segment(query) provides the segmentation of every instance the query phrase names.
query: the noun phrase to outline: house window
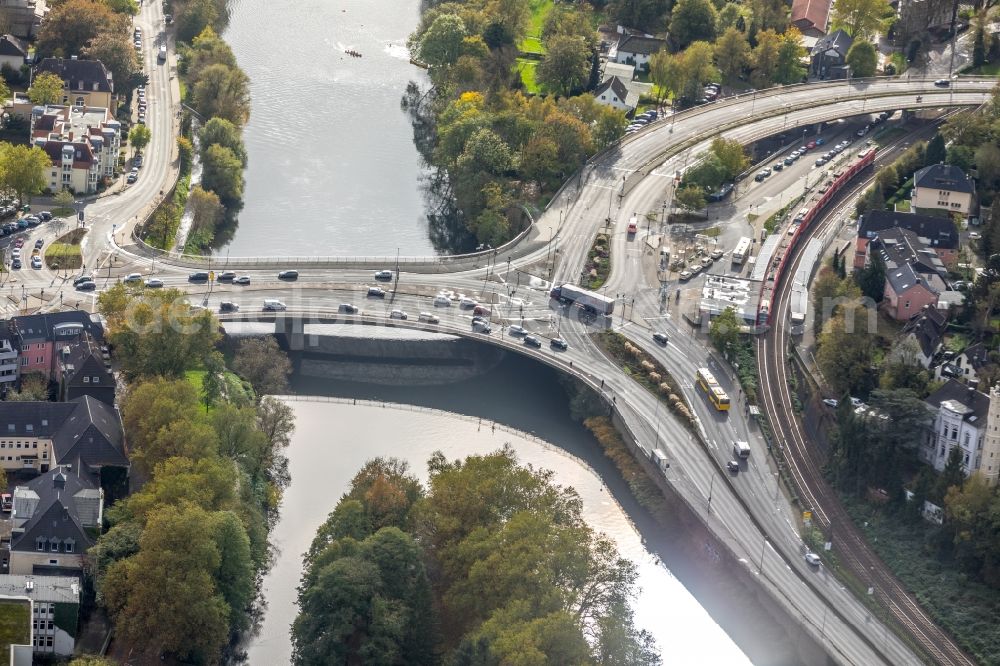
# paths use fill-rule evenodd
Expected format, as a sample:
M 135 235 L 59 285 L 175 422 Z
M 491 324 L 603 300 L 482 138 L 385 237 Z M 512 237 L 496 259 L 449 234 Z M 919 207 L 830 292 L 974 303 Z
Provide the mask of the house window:
M 58 565 L 58 560 L 56 559 L 50 559 L 49 561 L 49 565 Z
M 965 431 L 964 436 L 964 446 L 968 447 L 970 440 L 970 433 Z
M 98 384 L 100 379 L 100 377 L 98 376 L 94 376 L 92 379 L 92 383 L 94 384 Z
M 84 106 L 85 102 L 85 98 L 81 96 L 76 98 L 76 102 L 75 106 Z
M 58 540 L 54 540 L 50 542 L 50 548 L 51 552 L 59 552 L 59 544 Z
M 74 543 L 72 540 L 68 540 L 65 544 L 65 552 L 68 553 L 72 553 L 74 550 Z
M 906 300 L 904 304 L 904 309 L 909 309 L 910 307 L 910 301 L 908 300 Z
M 33 424 L 27 424 L 26 427 L 26 431 L 29 432 L 33 432 Z
M 53 636 L 49 635 L 50 636 L 46 636 L 46 647 L 52 647 L 53 645 Z
M 41 423 L 42 427 L 44 427 L 48 426 L 48 420 L 43 418 L 42 420 L 41 418 Z
M 41 538 L 40 538 L 36 540 L 36 547 L 37 551 L 42 552 L 45 550 L 45 540 Z
M 90 377 L 88 376 L 84 376 L 83 379 L 83 383 L 87 384 L 89 381 Z
M 27 366 L 29 361 L 30 360 L 26 357 L 22 357 L 21 360 L 21 366 Z
M 36 357 L 36 361 L 35 362 L 36 364 L 40 364 L 44 362 L 44 357 Z

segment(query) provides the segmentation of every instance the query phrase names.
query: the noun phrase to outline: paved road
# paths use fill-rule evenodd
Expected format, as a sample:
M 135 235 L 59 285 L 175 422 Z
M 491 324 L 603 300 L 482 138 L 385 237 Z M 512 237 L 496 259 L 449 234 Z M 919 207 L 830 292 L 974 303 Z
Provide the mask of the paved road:
M 501 257 L 497 270 L 482 268 L 450 274 L 404 273 L 390 304 L 411 313 L 434 310 L 429 298 L 440 288 L 460 291 L 500 305 L 516 321 L 526 320 L 529 327 L 552 335 L 555 327 L 570 343 L 569 351 L 530 350 L 495 326 L 492 342 L 527 353 L 575 374 L 602 390 L 616 405 L 642 448 L 661 446 L 674 462 L 667 477 L 752 571 L 760 571 L 761 580 L 843 664 L 915 663 L 917 658 L 824 570 L 814 571 L 802 561 L 803 546 L 786 502 L 780 497 L 764 451 L 756 447 L 744 471 L 734 480 L 720 473 L 733 437 L 751 431 L 738 408 L 722 419 L 689 386 L 695 367 L 711 363 L 703 342 L 682 332 L 670 311 L 661 312 L 655 289 L 639 288 L 650 283 L 643 244 L 622 234 L 632 212 L 660 209 L 673 175 L 693 163 L 715 133 L 746 142 L 808 123 L 913 106 L 919 93 L 926 108 L 982 103 L 993 81 L 957 81 L 951 89 L 936 88 L 931 81 L 877 81 L 790 87 L 723 101 L 687 112 L 629 137 L 621 146 L 597 158 L 560 192 L 537 225 L 555 227 L 559 258 L 555 282 L 576 281 L 595 232 L 611 217 L 615 265 L 606 293 L 627 293 L 636 300 L 628 319 L 612 318 L 625 333 L 672 369 L 700 419 L 706 443 L 705 449 L 674 419 L 667 417 L 658 400 L 625 375 L 592 345 L 592 326 L 549 304 L 544 265 L 549 247 L 513 260 L 509 271 Z M 88 268 L 101 261 L 101 283 L 137 269 L 192 291 L 191 301 L 215 306 L 221 300 L 240 300 L 247 311 L 266 297 L 279 297 L 305 312 L 331 312 L 342 302 L 362 303 L 372 320 L 384 321 L 389 304 L 364 299 L 362 285 L 374 283 L 369 269 L 303 269 L 300 281 L 291 286 L 277 281 L 274 266 L 247 270 L 253 281 L 249 287 L 222 286 L 189 288 L 185 281 L 186 267 L 130 256 L 126 247 L 117 247 L 120 265 L 107 265 L 112 225 L 131 225 L 165 181 L 172 157 L 172 114 L 167 103 L 172 87 L 168 68 L 150 63 L 150 120 L 153 136 L 143 177 L 123 194 L 87 206 L 91 234 L 86 251 Z M 52 276 L 46 271 L 22 271 L 28 293 L 48 288 L 46 308 L 55 306 Z M 467 316 L 449 307 L 437 329 L 470 335 Z M 160 9 L 150 4 L 141 16 L 148 49 L 154 49 Z M 651 322 L 672 334 L 667 349 L 656 348 L 649 338 Z M 507 299 L 512 285 L 517 285 L 516 306 Z M 93 295 L 75 296 L 88 305 Z M 532 282 L 528 273 L 544 276 Z

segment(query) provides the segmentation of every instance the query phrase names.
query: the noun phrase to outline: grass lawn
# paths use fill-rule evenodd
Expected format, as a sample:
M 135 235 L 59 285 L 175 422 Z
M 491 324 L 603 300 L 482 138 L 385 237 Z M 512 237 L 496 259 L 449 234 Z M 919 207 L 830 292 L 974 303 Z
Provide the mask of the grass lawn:
M 243 381 L 234 373 L 226 371 L 225 375 L 226 389 L 226 393 L 238 403 L 245 401 L 239 399 L 244 397 L 246 402 L 252 402 L 253 396 L 249 387 L 244 385 Z M 185 372 L 185 380 L 193 386 L 199 394 L 201 394 L 203 381 L 206 371 L 202 369 L 190 370 Z
M 537 94 L 541 91 L 535 77 L 536 73 L 537 62 L 532 60 L 517 58 L 517 68 L 520 74 L 525 91 L 531 94 Z
M 545 21 L 554 6 L 553 0 L 530 0 L 529 4 L 531 13 L 526 31 L 526 36 L 518 46 L 519 50 L 524 52 L 545 53 L 545 49 L 540 40 Z
M 896 211 L 901 212 L 910 212 L 911 208 L 909 199 L 905 199 L 896 203 Z
M 44 250 L 44 259 L 47 266 L 51 269 L 79 269 L 82 265 L 82 257 L 80 247 L 80 243 L 86 233 L 87 229 L 75 229 L 57 239 Z
M 6 601 L 0 604 L 0 653 L 9 654 L 9 646 L 13 644 L 25 645 L 30 643 L 31 638 L 30 633 L 30 610 L 27 602 Z
M 1000 75 L 1000 62 L 995 63 L 986 63 L 977 68 L 970 69 L 962 73 L 971 75 L 992 76 L 996 76 Z

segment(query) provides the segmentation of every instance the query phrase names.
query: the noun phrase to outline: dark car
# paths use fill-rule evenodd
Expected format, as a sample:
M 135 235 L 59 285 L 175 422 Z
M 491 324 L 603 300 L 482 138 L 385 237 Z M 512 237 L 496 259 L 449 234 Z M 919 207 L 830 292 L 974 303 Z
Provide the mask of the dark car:
M 564 351 L 568 350 L 568 343 L 564 340 L 560 338 L 552 338 L 550 342 L 551 347 Z
M 219 309 L 220 313 L 235 312 L 239 311 L 239 305 L 232 302 L 225 301 L 220 303 Z
M 49 221 L 54 217 L 50 211 L 42 211 L 37 214 L 39 218 L 43 221 Z
M 201 271 L 190 274 L 188 280 L 191 282 L 203 282 L 208 281 L 209 277 L 208 272 Z
M 86 281 L 75 285 L 76 289 L 80 291 L 92 291 L 96 290 L 96 283 L 92 281 Z
M 367 296 L 370 297 L 380 298 L 384 298 L 386 294 L 385 290 L 378 287 L 369 287 L 367 291 Z
M 35 242 L 34 247 L 40 249 L 44 246 L 44 240 L 42 239 L 37 239 Z
M 278 279 L 283 280 L 297 280 L 299 276 L 298 271 L 294 270 L 287 270 L 285 271 L 281 271 L 278 275 Z
M 73 280 L 73 286 L 77 286 L 81 283 L 86 282 L 93 282 L 93 277 L 89 275 L 80 275 Z
M 947 79 L 939 79 L 934 82 L 935 87 L 949 87 L 951 82 Z
M 20 259 L 14 259 L 12 262 L 12 269 L 20 269 L 22 268 L 22 264 Z
M 668 336 L 663 333 L 659 332 L 653 334 L 653 340 L 659 344 L 664 345 L 668 344 Z
M 732 192 L 734 187 L 732 183 L 726 183 L 721 186 L 719 190 L 709 194 L 708 199 L 711 201 L 720 201 L 727 197 Z
M 231 271 L 223 271 L 217 275 L 217 280 L 221 282 L 229 281 L 233 281 L 236 276 L 235 272 Z
M 352 304 L 344 303 L 339 306 L 339 312 L 343 313 L 352 314 L 356 314 L 358 311 L 358 307 Z
M 529 335 L 524 338 L 524 344 L 536 348 L 540 348 L 542 343 L 538 338 L 532 335 Z
M 726 467 L 729 472 L 734 474 L 738 474 L 740 470 L 738 462 L 734 460 L 731 460 L 726 463 Z

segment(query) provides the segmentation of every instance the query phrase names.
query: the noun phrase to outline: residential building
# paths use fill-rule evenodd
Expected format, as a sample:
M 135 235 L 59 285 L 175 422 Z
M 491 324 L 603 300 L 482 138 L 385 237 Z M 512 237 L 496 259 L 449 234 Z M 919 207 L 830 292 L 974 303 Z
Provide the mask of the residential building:
M 928 397 L 925 401 L 933 411 L 934 416 L 918 453 L 919 457 L 939 472 L 945 469 L 952 449 L 960 447 L 963 472 L 968 475 L 980 468 L 991 403 L 991 397 L 952 379 Z
M 9 34 L 0 35 L 0 67 L 6 65 L 11 68 L 17 73 L 24 64 L 29 54 L 27 44 L 19 38 Z
M 647 35 L 633 34 L 621 34 L 616 47 L 612 48 L 608 58 L 617 63 L 633 65 L 636 70 L 644 69 L 648 70 L 651 57 L 658 52 L 666 49 L 666 40 Z
M 864 268 L 867 258 L 867 244 L 882 232 L 896 227 L 914 232 L 928 248 L 933 249 L 946 267 L 952 267 L 958 262 L 959 236 L 955 226 L 948 218 L 883 210 L 873 210 L 867 212 L 859 219 L 854 261 L 854 269 Z
M 29 38 L 33 36 L 42 19 L 47 11 L 45 2 L 39 7 L 35 0 L 0 0 L 0 11 L 6 20 L 10 33 L 21 38 Z
M 107 467 L 127 468 L 129 464 L 125 439 L 119 414 L 116 409 L 90 396 L 86 395 L 69 402 L 0 402 L 0 465 L 6 470 L 26 469 L 45 472 L 57 464 L 87 465 L 89 470 Z
M 843 30 L 837 30 L 820 38 L 813 47 L 810 54 L 810 69 L 811 75 L 822 79 L 836 79 L 845 78 L 849 76 L 846 64 L 846 56 L 853 42 L 852 38 Z
M 869 255 L 875 252 L 879 254 L 885 265 L 886 274 L 883 306 L 893 318 L 903 321 L 908 320 L 929 307 L 937 307 L 938 296 L 947 289 L 943 277 L 947 275 L 946 269 L 934 251 L 925 245 L 914 232 L 897 227 L 882 232 L 868 244 Z
M 18 369 L 18 359 L 19 355 L 18 350 L 14 345 L 14 341 L 9 337 L 2 337 L 0 340 L 0 386 L 12 386 L 17 380 L 19 376 Z
M 826 34 L 832 4 L 832 0 L 792 0 L 790 22 L 805 36 L 821 37 Z
M 34 654 L 71 657 L 74 653 L 79 614 L 81 586 L 78 578 L 69 576 L 0 575 L 0 600 L 7 602 L 23 601 L 30 604 L 31 642 Z
M 95 193 L 101 178 L 113 178 L 116 173 L 121 142 L 121 124 L 111 116 L 107 107 L 65 106 L 32 107 L 30 119 L 30 135 L 32 144 L 41 147 L 50 157 L 53 165 L 47 175 L 49 188 L 54 191 L 65 189 L 81 193 Z
M 914 175 L 914 184 L 911 195 L 911 207 L 918 211 L 931 210 L 943 210 L 960 213 L 965 216 L 969 215 L 973 207 L 975 190 L 973 181 L 958 166 L 942 164 L 934 164 L 919 170 Z
M 110 406 L 115 405 L 116 381 L 102 352 L 96 342 L 88 336 L 84 336 L 76 343 L 62 347 L 58 355 L 54 380 L 59 383 L 59 399 L 63 401 L 71 401 L 84 395 L 88 395 Z
M 910 321 L 903 329 L 904 338 L 912 339 L 917 353 L 916 360 L 924 369 L 929 369 L 942 346 L 944 332 L 947 322 L 947 317 L 944 311 L 935 307 L 929 306 L 922 311 L 918 317 Z
M 598 103 L 623 111 L 627 113 L 634 110 L 638 103 L 638 95 L 631 93 L 623 80 L 617 76 L 613 76 L 605 81 L 597 87 L 593 94 Z
M 64 83 L 62 104 L 68 106 L 79 106 L 106 108 L 114 110 L 114 86 L 111 73 L 100 60 L 80 60 L 75 56 L 68 58 L 45 58 L 36 66 L 34 76 L 47 72 L 57 75 Z
M 88 312 L 77 310 L 14 317 L 8 321 L 6 334 L 15 342 L 14 346 L 19 350 L 19 373 L 39 372 L 54 380 L 58 380 L 56 361 L 57 355 L 63 347 L 74 344 L 85 338 L 89 338 L 100 343 L 104 336 L 103 327 L 100 322 L 93 319 Z
M 977 372 L 990 362 L 990 349 L 982 341 L 969 346 L 959 354 L 953 356 L 937 367 L 935 373 L 935 379 L 940 380 L 954 378 L 970 384 L 979 382 Z
M 899 0 L 897 7 L 897 20 L 894 27 L 897 44 L 907 44 L 913 38 L 925 34 L 929 31 L 946 30 L 950 27 L 953 9 L 953 3 L 940 0 Z

